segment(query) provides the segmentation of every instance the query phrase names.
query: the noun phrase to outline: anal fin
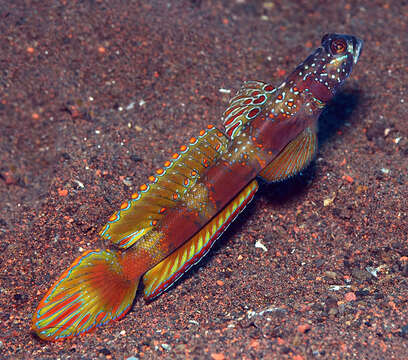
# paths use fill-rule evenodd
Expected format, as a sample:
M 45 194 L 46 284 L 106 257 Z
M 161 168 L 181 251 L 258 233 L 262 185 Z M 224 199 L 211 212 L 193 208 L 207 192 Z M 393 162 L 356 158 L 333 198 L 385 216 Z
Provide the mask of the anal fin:
M 317 150 L 317 136 L 315 130 L 308 127 L 304 130 L 282 150 L 274 160 L 264 169 L 258 175 L 264 180 L 270 183 L 283 180 L 291 177 L 295 175 L 307 166 L 313 159 Z
M 144 296 L 146 300 L 150 300 L 159 295 L 167 289 L 195 264 L 199 262 L 207 253 L 214 243 L 230 224 L 253 198 L 258 188 L 257 180 L 253 180 L 245 189 L 234 198 L 231 202 L 191 239 L 146 273 L 143 278 L 144 284 Z

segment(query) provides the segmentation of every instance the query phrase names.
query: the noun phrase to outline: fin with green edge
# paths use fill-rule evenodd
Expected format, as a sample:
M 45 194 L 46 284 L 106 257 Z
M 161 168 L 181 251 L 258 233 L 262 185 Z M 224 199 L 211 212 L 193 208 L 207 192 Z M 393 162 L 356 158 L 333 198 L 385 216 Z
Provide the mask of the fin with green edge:
M 253 198 L 258 188 L 258 182 L 254 180 L 240 193 L 219 213 L 204 227 L 194 236 L 187 242 L 150 270 L 143 275 L 144 289 L 144 295 L 145 299 L 150 300 L 159 295 L 167 289 L 195 264 L 199 262 L 207 253 L 214 243 L 230 224 Z
M 119 247 L 125 249 L 135 244 L 138 240 L 155 226 L 165 214 L 167 209 L 176 206 L 181 198 L 197 181 L 202 175 L 220 156 L 227 148 L 228 139 L 223 133 L 210 124 L 206 130 L 201 130 L 198 137 L 191 138 L 188 145 L 181 146 L 179 153 L 174 153 L 171 160 L 165 162 L 163 167 L 157 170 L 155 175 L 149 177 L 149 182 L 140 186 L 139 191 L 133 194 L 130 200 L 123 203 L 118 211 L 113 214 L 100 232 L 102 238 L 110 240 Z
M 117 253 L 106 250 L 89 250 L 75 260 L 71 266 L 67 269 L 49 290 L 39 304 L 34 314 L 32 322 L 32 329 L 42 340 L 54 341 L 71 337 L 88 332 L 99 326 L 122 317 L 128 312 L 133 302 L 137 289 L 139 280 L 129 280 L 124 274 Z

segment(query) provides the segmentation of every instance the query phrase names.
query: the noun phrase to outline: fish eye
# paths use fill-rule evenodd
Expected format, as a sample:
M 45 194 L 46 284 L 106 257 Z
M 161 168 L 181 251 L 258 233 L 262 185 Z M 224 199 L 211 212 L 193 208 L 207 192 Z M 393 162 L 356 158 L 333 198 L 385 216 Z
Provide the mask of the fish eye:
M 344 39 L 340 38 L 332 40 L 332 41 L 330 45 L 330 49 L 334 55 L 341 54 L 342 54 L 346 51 L 347 47 L 346 41 Z

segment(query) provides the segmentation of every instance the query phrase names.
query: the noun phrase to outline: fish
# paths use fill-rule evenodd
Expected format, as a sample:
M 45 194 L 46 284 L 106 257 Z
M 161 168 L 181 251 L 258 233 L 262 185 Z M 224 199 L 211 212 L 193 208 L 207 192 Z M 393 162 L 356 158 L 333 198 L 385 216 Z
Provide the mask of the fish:
M 33 315 L 31 331 L 41 339 L 55 342 L 85 333 L 126 315 L 133 304 L 140 280 L 144 285 L 144 299 L 152 300 L 164 292 L 207 254 L 213 244 L 253 198 L 259 187 L 260 179 L 269 183 L 282 181 L 296 175 L 309 165 L 317 151 L 317 122 L 322 110 L 342 86 L 360 57 L 363 41 L 355 36 L 332 33 L 324 36 L 319 47 L 315 50 L 277 87 L 262 81 L 247 81 L 230 101 L 222 116 L 223 130 L 210 124 L 184 145 L 133 193 L 108 220 L 99 233 L 100 237 L 111 242 L 113 248 L 84 251 L 62 274 L 43 297 Z

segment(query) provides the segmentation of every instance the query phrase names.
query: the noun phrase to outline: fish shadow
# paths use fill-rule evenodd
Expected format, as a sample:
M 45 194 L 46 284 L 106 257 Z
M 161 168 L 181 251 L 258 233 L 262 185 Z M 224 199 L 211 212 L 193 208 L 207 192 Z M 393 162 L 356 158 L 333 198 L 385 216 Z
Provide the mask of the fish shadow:
M 319 146 L 323 145 L 333 137 L 334 137 L 339 129 L 346 133 L 352 124 L 352 114 L 361 102 L 362 94 L 360 89 L 348 89 L 341 92 L 326 106 L 318 120 L 318 138 Z
M 312 182 L 315 173 L 316 165 L 314 160 L 310 165 L 302 171 L 296 175 L 283 181 L 272 183 L 268 183 L 259 178 L 257 179 L 260 184 L 260 188 L 252 201 L 227 229 L 213 245 L 208 253 L 196 264 L 191 267 L 186 273 L 173 283 L 166 292 L 176 287 L 182 282 L 194 276 L 199 269 L 211 262 L 214 255 L 223 250 L 231 238 L 240 233 L 246 225 L 249 218 L 256 216 L 257 200 L 263 198 L 279 211 L 279 207 L 305 194 L 308 185 Z M 320 147 L 336 135 L 340 128 L 345 132 L 348 127 L 344 125 L 350 122 L 351 114 L 359 103 L 360 95 L 360 90 L 347 90 L 341 92 L 326 106 L 318 120 L 319 128 L 318 139 Z M 157 298 L 153 298 L 150 302 Z

